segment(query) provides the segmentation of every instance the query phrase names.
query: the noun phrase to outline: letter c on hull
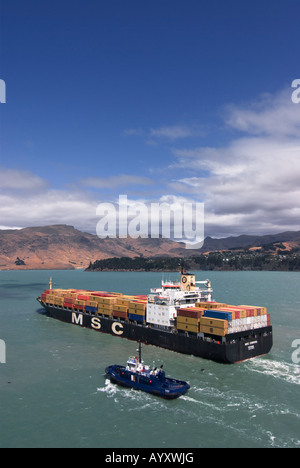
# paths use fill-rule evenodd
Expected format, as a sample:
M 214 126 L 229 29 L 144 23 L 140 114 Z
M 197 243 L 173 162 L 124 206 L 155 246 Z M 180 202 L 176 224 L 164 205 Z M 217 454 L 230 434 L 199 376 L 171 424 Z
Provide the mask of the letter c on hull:
M 121 323 L 117 322 L 115 322 L 114 324 L 113 322 L 112 329 L 113 333 L 117 335 L 122 335 L 123 333 L 123 325 Z

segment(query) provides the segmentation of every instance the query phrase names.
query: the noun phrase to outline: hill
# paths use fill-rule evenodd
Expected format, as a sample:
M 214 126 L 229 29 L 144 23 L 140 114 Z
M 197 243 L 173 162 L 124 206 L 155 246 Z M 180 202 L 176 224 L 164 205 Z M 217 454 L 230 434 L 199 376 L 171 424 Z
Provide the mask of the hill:
M 206 238 L 202 250 L 187 250 L 184 245 L 163 238 L 155 239 L 118 239 L 100 239 L 95 235 L 79 231 L 72 226 L 62 225 L 54 225 L 52 226 L 30 227 L 19 230 L 0 230 L 0 269 L 66 269 L 87 268 L 91 262 L 112 258 L 159 257 L 189 257 L 209 252 L 225 251 L 234 249 L 247 250 L 269 250 L 276 253 L 281 249 L 288 253 L 300 247 L 300 232 L 287 232 L 274 235 L 258 236 L 250 236 L 246 235 L 221 239 Z
M 79 231 L 72 226 L 62 225 L 31 227 L 19 230 L 0 230 L 0 269 L 4 270 L 9 269 L 66 269 L 87 268 L 90 262 L 113 257 L 129 257 L 144 256 L 153 257 L 162 255 L 171 256 L 183 255 L 185 251 L 184 246 L 166 239 L 100 239 L 95 235 Z

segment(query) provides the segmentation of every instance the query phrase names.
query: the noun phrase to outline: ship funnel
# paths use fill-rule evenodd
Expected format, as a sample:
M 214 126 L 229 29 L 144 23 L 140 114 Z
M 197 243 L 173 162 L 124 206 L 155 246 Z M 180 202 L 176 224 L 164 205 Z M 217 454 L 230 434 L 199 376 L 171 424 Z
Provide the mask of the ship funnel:
M 181 275 L 181 289 L 185 291 L 195 291 L 196 284 L 195 279 L 195 275 L 193 275 L 183 272 Z

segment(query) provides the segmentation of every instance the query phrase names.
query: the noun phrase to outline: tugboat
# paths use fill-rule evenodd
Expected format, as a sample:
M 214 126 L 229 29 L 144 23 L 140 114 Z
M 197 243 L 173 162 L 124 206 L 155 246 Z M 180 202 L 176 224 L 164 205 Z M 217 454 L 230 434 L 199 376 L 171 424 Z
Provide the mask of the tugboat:
M 128 357 L 127 366 L 113 365 L 106 368 L 105 372 L 110 377 L 111 381 L 125 387 L 131 388 L 155 395 L 167 399 L 175 399 L 185 394 L 190 389 L 190 385 L 187 382 L 166 377 L 163 367 L 151 369 L 150 366 L 146 366 L 142 358 L 142 346 L 139 342 L 139 357 Z

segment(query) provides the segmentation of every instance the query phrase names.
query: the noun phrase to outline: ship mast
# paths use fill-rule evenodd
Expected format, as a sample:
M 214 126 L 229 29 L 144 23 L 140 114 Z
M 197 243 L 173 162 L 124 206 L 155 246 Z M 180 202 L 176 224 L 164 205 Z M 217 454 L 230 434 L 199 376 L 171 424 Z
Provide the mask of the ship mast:
M 139 350 L 138 348 L 139 354 L 139 362 L 141 365 L 142 361 L 142 344 L 140 340 L 139 343 Z

